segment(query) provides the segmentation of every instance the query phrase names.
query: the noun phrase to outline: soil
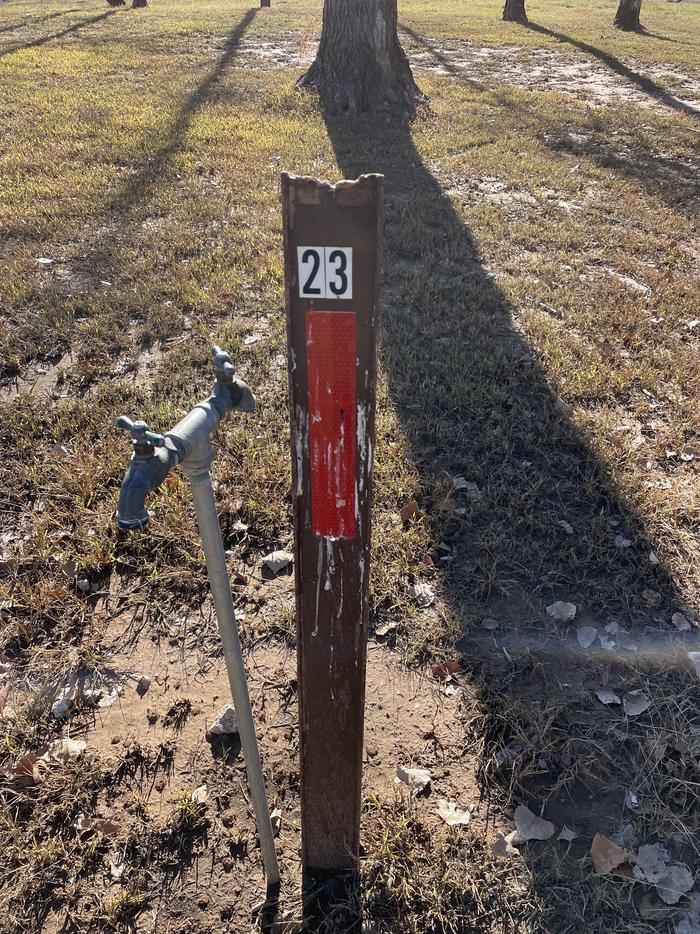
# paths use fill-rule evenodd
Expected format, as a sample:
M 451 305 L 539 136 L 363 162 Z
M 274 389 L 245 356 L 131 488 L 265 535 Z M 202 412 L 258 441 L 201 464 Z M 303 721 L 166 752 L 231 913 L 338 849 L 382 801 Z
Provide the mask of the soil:
M 226 671 L 219 650 L 210 609 L 204 608 L 198 619 L 180 619 L 170 638 L 154 641 L 143 635 L 133 638 L 133 618 L 125 613 L 110 624 L 114 643 L 125 647 L 108 659 L 104 680 L 89 687 L 122 694 L 110 707 L 75 716 L 69 734 L 87 740 L 86 761 L 124 776 L 118 786 L 107 786 L 100 794 L 93 813 L 117 824 L 110 841 L 113 863 L 118 854 L 131 854 L 119 883 L 107 876 L 94 879 L 94 893 L 106 901 L 147 864 L 151 874 L 161 878 L 161 901 L 137 918 L 137 930 L 153 930 L 156 921 L 170 932 L 250 931 L 254 907 L 266 894 L 253 813 L 247 790 L 244 759 L 237 737 L 209 744 L 205 732 L 230 697 Z M 363 798 L 410 796 L 410 790 L 395 783 L 397 765 L 429 768 L 433 781 L 428 793 L 416 798 L 414 806 L 437 835 L 447 832 L 436 810 L 436 799 L 444 798 L 474 809 L 471 825 L 475 832 L 487 833 L 486 804 L 480 805 L 476 776 L 477 757 L 464 751 L 464 729 L 460 722 L 469 688 L 464 684 L 451 696 L 428 672 L 407 669 L 389 649 L 373 640 L 368 652 Z M 295 651 L 280 641 L 256 645 L 246 653 L 249 687 L 268 787 L 270 807 L 281 811 L 281 828 L 277 842 L 283 885 L 280 907 L 283 915 L 298 916 L 301 873 Z M 169 830 L 178 826 L 183 792 L 207 786 L 207 799 L 196 825 L 180 835 L 177 869 L 169 865 Z M 292 596 L 292 577 L 270 581 L 270 607 Z M 63 916 L 48 920 L 45 932 L 60 931 Z M 144 674 L 152 682 L 142 697 L 135 685 Z M 89 918 L 89 899 L 84 903 L 85 921 Z M 137 814 L 149 816 L 140 823 Z

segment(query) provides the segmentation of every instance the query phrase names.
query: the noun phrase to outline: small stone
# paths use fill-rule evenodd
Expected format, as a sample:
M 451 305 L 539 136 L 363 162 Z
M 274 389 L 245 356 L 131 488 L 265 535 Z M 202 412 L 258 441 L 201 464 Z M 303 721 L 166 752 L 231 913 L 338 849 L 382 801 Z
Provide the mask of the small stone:
M 577 608 L 575 604 L 562 601 L 558 601 L 546 607 L 547 614 L 555 620 L 561 622 L 569 622 L 573 620 L 577 612 Z
M 91 587 L 90 582 L 87 578 L 83 578 L 77 581 L 77 586 L 80 591 L 84 593 L 90 592 Z
M 151 685 L 151 679 L 143 674 L 139 679 L 136 685 L 136 692 L 139 697 L 143 697 L 147 692 Z
M 222 709 L 206 732 L 205 736 L 207 741 L 211 742 L 213 738 L 218 736 L 238 734 L 237 716 L 233 705 L 229 704 Z

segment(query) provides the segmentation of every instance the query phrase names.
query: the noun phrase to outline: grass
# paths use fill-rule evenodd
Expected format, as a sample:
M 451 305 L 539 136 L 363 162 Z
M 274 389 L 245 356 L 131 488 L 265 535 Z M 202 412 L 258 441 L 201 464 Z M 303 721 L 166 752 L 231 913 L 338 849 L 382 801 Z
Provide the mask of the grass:
M 318 27 L 321 4 L 279 3 L 264 11 L 200 1 L 113 12 L 94 1 L 78 8 L 53 2 L 5 4 L 0 12 L 0 105 L 8 144 L 0 153 L 0 215 L 3 282 L 0 323 L 1 415 L 0 649 L 11 665 L 12 697 L 2 719 L 7 763 L 60 734 L 40 691 L 30 698 L 17 684 L 54 685 L 68 669 L 104 669 L 112 646 L 104 600 L 115 597 L 149 637 L 162 639 L 181 612 L 201 609 L 208 592 L 186 482 L 176 475 L 152 498 L 153 520 L 146 532 L 125 539 L 111 521 L 129 449 L 113 422 L 122 411 L 163 431 L 209 389 L 208 345 L 227 348 L 259 400 L 256 415 L 230 419 L 218 438 L 215 471 L 225 542 L 247 574 L 262 554 L 291 541 L 279 170 L 336 178 L 374 170 L 386 174 L 386 217 L 373 560 L 373 626 L 397 623 L 391 639 L 407 662 L 426 663 L 464 653 L 468 659 L 464 706 L 465 744 L 479 756 L 483 795 L 501 815 L 523 800 L 564 814 L 566 800 L 588 834 L 609 832 L 631 774 L 643 802 L 639 832 L 668 842 L 676 857 L 696 866 L 698 761 L 693 749 L 672 746 L 657 763 L 645 751 L 648 738 L 690 736 L 698 717 L 698 688 L 669 653 L 672 611 L 699 611 L 700 325 L 696 117 L 667 103 L 688 96 L 686 77 L 697 79 L 700 6 L 644 1 L 645 36 L 623 35 L 610 28 L 611 3 L 530 3 L 532 30 L 501 23 L 495 2 L 402 5 L 406 46 L 423 57 L 417 76 L 431 103 L 411 126 L 363 118 L 354 123 L 325 121 L 312 97 L 292 91 Z M 442 850 L 406 803 L 374 801 L 365 812 L 364 903 L 377 930 L 576 930 L 659 930 L 638 917 L 634 887 L 592 877 L 583 838 L 560 858 L 532 846 L 520 864 L 494 864 L 486 841 L 462 831 Z M 37 900 L 125 930 L 153 899 L 152 880 L 168 873 L 156 853 L 166 831 L 152 831 L 138 878 L 120 891 L 101 891 L 88 906 L 80 884 L 67 884 L 68 865 L 84 880 L 105 866 L 106 848 L 86 846 L 71 830 L 73 818 L 109 780 L 98 762 L 39 789 L 6 792 L 4 903 L 13 905 L 18 932 L 38 929 L 27 906 Z M 507 53 L 522 73 L 552 55 L 561 65 L 584 61 L 620 83 L 620 95 L 602 108 L 538 82 L 523 87 L 492 57 L 472 71 L 459 62 L 481 46 Z M 580 619 L 602 627 L 612 619 L 662 648 L 602 664 L 565 650 L 568 633 L 543 612 L 557 598 L 576 602 Z M 630 721 L 592 706 L 590 687 L 605 678 L 619 690 L 645 687 L 655 704 L 640 720 Z M 246 643 L 294 632 L 289 606 L 241 625 Z M 408 584 L 425 577 L 439 593 L 436 612 L 420 612 L 408 597 Z M 494 766 L 499 751 L 515 738 L 524 749 L 506 770 Z M 415 497 L 426 516 L 403 525 L 398 509 Z M 478 483 L 476 500 L 452 488 L 455 475 Z M 480 635 L 483 617 L 497 617 L 501 642 Z M 586 818 L 590 789 L 602 803 Z M 28 390 L 38 379 L 53 398 Z M 38 805 L 52 816 L 42 827 Z

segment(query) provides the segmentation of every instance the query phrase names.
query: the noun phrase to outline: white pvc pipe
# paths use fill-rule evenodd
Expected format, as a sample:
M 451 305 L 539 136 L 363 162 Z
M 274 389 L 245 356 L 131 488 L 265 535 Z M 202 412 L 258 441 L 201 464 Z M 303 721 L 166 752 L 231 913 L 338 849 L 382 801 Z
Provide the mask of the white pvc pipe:
M 249 787 L 253 802 L 268 887 L 279 885 L 280 879 L 270 815 L 246 678 L 246 674 L 235 617 L 235 613 L 221 532 L 209 470 L 188 471 L 184 463 L 183 465 L 190 481 L 199 530 L 206 559 L 209 580 L 214 602 L 231 692 L 236 712 L 240 739 L 244 755 Z

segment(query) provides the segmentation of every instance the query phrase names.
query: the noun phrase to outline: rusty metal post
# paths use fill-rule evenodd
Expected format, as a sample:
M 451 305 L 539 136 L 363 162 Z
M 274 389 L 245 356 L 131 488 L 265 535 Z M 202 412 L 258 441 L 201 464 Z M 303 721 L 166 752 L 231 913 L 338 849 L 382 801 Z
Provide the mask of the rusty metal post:
M 333 185 L 313 178 L 282 175 L 294 512 L 301 781 L 302 859 L 305 875 L 352 868 L 359 851 L 370 540 L 370 517 L 375 411 L 377 300 L 381 257 L 383 213 L 383 176 L 371 175 Z

